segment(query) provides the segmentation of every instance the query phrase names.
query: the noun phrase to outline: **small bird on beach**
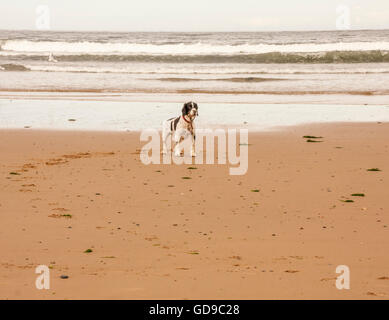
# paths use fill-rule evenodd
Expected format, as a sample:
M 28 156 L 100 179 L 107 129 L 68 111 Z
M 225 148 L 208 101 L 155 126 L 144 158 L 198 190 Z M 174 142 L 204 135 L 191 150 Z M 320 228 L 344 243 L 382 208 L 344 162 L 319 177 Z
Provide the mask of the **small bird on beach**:
M 58 62 L 55 58 L 54 59 L 53 53 L 50 52 L 48 60 L 48 62 L 55 62 L 53 63 Z

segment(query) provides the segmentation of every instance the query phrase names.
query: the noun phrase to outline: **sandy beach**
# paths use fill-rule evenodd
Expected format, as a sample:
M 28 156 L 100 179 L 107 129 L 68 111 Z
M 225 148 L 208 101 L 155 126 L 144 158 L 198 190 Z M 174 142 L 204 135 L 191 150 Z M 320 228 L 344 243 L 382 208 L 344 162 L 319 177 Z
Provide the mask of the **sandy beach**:
M 249 172 L 243 176 L 229 176 L 227 165 L 143 165 L 139 158 L 140 143 L 138 132 L 44 131 L 28 129 L 0 131 L 0 191 L 0 247 L 0 299 L 388 299 L 389 295 L 389 210 L 388 190 L 389 186 L 389 126 L 387 122 L 375 123 L 346 123 L 293 126 L 279 131 L 249 133 Z M 50 266 L 51 290 L 37 290 L 35 286 L 35 268 L 39 265 Z M 351 290 L 337 290 L 335 284 L 337 265 L 348 265 L 351 275 Z M 303 135 L 322 136 L 319 143 L 308 143 Z M 358 197 L 350 194 L 365 194 Z M 367 171 L 376 168 L 381 171 Z
M 88 301 L 85 310 L 114 315 L 120 305 L 132 319 L 208 317 L 249 319 L 268 308 L 273 317 L 284 311 L 288 317 L 306 315 L 306 303 L 315 305 L 318 314 L 341 314 L 330 309 L 332 302 L 354 300 L 352 307 L 341 308 L 345 315 L 353 311 L 371 316 L 378 306 L 364 308 L 363 300 L 389 300 L 389 1 L 222 1 L 89 1 L 3 1 L 0 5 L 0 300 L 15 310 L 35 311 L 52 315 L 71 311 L 71 300 Z M 29 303 L 27 308 L 14 308 L 19 299 Z M 57 300 L 52 313 L 46 300 Z M 66 307 L 56 305 L 67 299 Z

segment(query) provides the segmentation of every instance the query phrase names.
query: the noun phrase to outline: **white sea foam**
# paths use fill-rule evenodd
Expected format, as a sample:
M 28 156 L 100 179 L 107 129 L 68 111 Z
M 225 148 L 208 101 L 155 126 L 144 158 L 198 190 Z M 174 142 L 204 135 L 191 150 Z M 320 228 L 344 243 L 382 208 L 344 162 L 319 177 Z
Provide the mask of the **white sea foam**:
M 2 54 L 6 55 L 8 51 L 10 54 L 19 53 L 41 53 L 68 54 L 124 54 L 129 55 L 133 54 L 162 55 L 211 55 L 215 54 L 224 55 L 251 54 L 258 54 L 274 52 L 287 53 L 299 52 L 308 53 L 320 52 L 343 51 L 369 51 L 374 50 L 389 51 L 389 42 L 348 42 L 326 43 L 306 43 L 286 44 L 282 45 L 278 44 L 247 44 L 233 45 L 227 44 L 223 45 L 200 43 L 202 42 L 187 44 L 182 43 L 176 44 L 165 44 L 161 45 L 155 44 L 123 43 L 77 42 L 14 40 L 6 40 L 1 46 Z
M 272 64 L 266 65 L 200 65 L 180 65 L 168 64 L 155 66 L 146 64 L 132 65 L 120 65 L 116 66 L 112 64 L 108 65 L 89 66 L 81 65 L 60 65 L 38 64 L 30 65 L 25 65 L 28 69 L 33 71 L 56 72 L 70 72 L 93 73 L 116 73 L 139 74 L 174 74 L 179 75 L 202 74 L 270 74 L 360 74 L 389 73 L 389 64 L 366 64 L 362 66 L 358 66 L 344 65 L 343 67 L 338 65 L 334 66 L 312 65 L 307 66 L 303 65 L 292 65 L 284 67 Z

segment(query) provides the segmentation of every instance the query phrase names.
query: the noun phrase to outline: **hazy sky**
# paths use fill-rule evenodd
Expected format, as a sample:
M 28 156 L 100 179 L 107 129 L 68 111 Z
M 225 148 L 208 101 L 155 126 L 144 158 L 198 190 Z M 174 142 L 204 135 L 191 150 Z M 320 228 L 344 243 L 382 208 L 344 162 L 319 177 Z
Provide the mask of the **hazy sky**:
M 35 29 L 37 5 L 48 5 L 50 9 L 50 24 L 52 30 L 143 31 L 258 31 L 281 30 L 329 30 L 336 29 L 337 6 L 341 4 L 349 6 L 350 10 L 351 29 L 389 29 L 389 0 L 383 0 L 252 0 L 128 0 L 0 0 L 0 29 Z

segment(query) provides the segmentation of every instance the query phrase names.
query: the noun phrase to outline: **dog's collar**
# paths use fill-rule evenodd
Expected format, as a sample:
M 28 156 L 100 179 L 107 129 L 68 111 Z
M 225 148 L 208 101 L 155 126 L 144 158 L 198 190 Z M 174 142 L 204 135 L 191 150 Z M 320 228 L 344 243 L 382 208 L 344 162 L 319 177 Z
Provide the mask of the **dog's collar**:
M 188 124 L 192 124 L 192 122 L 187 120 L 184 115 L 183 117 L 182 115 L 182 117 L 186 123 L 187 121 Z

